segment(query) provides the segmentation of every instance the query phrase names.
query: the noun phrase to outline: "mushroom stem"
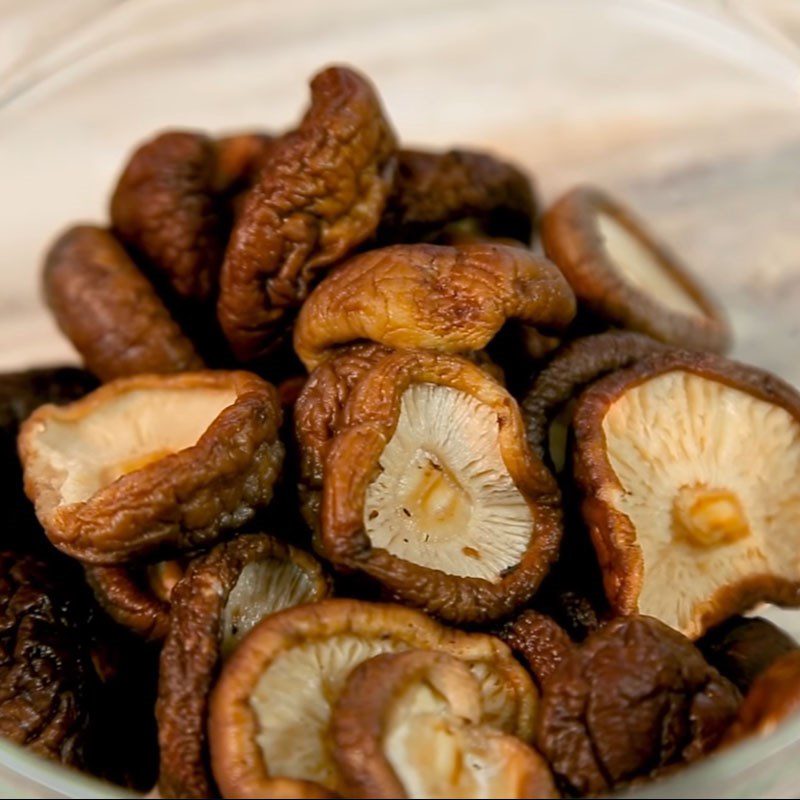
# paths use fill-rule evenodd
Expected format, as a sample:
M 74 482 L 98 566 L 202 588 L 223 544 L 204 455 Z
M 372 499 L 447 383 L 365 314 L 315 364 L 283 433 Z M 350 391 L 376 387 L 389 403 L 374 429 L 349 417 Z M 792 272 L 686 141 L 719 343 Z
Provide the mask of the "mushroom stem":
M 673 533 L 675 537 L 696 546 L 708 548 L 729 544 L 747 537 L 751 532 L 747 518 L 738 495 L 730 490 L 710 488 L 704 484 L 682 486 L 676 495 L 673 504 Z

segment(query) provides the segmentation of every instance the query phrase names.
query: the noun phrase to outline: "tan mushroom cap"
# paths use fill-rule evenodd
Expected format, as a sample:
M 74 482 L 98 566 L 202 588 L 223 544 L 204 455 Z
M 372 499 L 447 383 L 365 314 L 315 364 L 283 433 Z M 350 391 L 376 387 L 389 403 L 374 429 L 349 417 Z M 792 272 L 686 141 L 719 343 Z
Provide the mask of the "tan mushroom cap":
M 321 537 L 324 554 L 337 565 L 360 570 L 379 580 L 393 595 L 451 621 L 477 621 L 495 619 L 514 610 L 531 597 L 557 554 L 561 533 L 561 513 L 558 486 L 543 464 L 532 456 L 526 442 L 519 408 L 507 391 L 476 366 L 460 357 L 425 351 L 400 351 L 385 357 L 355 385 L 346 404 L 344 421 L 328 452 L 324 472 Z
M 150 641 L 158 641 L 164 638 L 169 627 L 170 599 L 172 589 L 183 573 L 183 565 L 178 559 L 144 566 L 140 569 L 124 566 L 85 565 L 85 576 L 99 604 L 114 621 Z
M 564 277 L 552 263 L 526 249 L 486 243 L 453 247 L 424 244 L 398 245 L 370 251 L 349 259 L 322 282 L 303 305 L 294 330 L 295 351 L 309 370 L 328 359 L 335 347 L 361 340 L 373 341 L 395 348 L 416 348 L 463 354 L 484 348 L 507 321 L 514 318 L 533 327 L 551 331 L 566 328 L 575 315 L 575 298 Z
M 499 729 L 528 741 L 533 733 L 537 692 L 526 672 L 497 638 L 482 634 L 469 634 L 443 627 L 420 612 L 400 606 L 365 603 L 353 600 L 328 600 L 291 609 L 265 619 L 251 632 L 228 661 L 212 694 L 209 733 L 213 772 L 223 797 L 296 797 L 319 796 L 322 791 L 339 791 L 343 782 L 334 760 L 327 731 L 332 709 L 353 667 L 378 654 L 411 649 L 425 649 L 448 653 L 465 661 L 480 685 L 485 721 Z
M 582 395 L 575 412 L 576 454 L 575 473 L 584 495 L 583 510 L 603 572 L 606 593 L 614 611 L 627 615 L 636 611 L 659 619 L 694 639 L 716 623 L 763 600 L 789 606 L 800 605 L 800 484 L 800 396 L 791 387 L 766 372 L 715 356 L 674 352 L 654 357 L 596 383 Z
M 614 325 L 644 333 L 668 344 L 692 349 L 724 352 L 730 346 L 731 330 L 723 312 L 700 282 L 672 251 L 655 237 L 633 212 L 600 190 L 590 187 L 579 187 L 566 194 L 542 218 L 541 236 L 546 253 L 560 268 L 581 303 L 598 317 Z
M 27 493 L 50 540 L 63 551 L 88 563 L 113 564 L 190 549 L 212 542 L 225 532 L 241 527 L 258 508 L 267 505 L 285 453 L 277 435 L 282 415 L 274 387 L 250 373 L 218 371 L 162 375 L 144 375 L 112 381 L 80 400 L 65 406 L 42 405 L 22 426 L 18 440 Z
M 453 798 L 495 798 L 558 797 L 547 763 L 526 743 L 483 723 L 483 701 L 479 683 L 464 661 L 442 652 L 415 650 L 379 655 L 360 664 L 351 673 L 334 708 L 330 730 L 334 756 L 349 798 Z
M 202 798 L 212 795 L 213 781 L 207 767 L 207 733 L 208 697 L 222 661 L 227 658 L 255 625 L 271 614 L 296 605 L 320 601 L 330 593 L 330 584 L 319 564 L 312 556 L 265 534 L 247 534 L 216 546 L 211 552 L 192 561 L 184 577 L 175 588 L 170 628 L 161 655 L 157 712 L 160 752 L 159 789 L 163 797 Z
M 46 300 L 59 327 L 80 353 L 88 369 L 104 381 L 142 373 L 170 373 L 202 368 L 203 364 L 190 341 L 175 322 L 149 282 L 138 269 L 112 234 L 102 228 L 84 225 L 71 228 L 61 235 L 48 252 L 44 268 L 44 284 Z
M 317 74 L 311 82 L 311 105 L 298 128 L 272 143 L 268 159 L 238 215 L 227 248 L 220 279 L 219 320 L 236 356 L 247 361 L 264 354 L 287 327 L 290 314 L 303 302 L 318 273 L 367 239 L 377 226 L 393 181 L 396 164 L 396 141 L 374 88 L 364 77 L 345 67 L 331 67 Z

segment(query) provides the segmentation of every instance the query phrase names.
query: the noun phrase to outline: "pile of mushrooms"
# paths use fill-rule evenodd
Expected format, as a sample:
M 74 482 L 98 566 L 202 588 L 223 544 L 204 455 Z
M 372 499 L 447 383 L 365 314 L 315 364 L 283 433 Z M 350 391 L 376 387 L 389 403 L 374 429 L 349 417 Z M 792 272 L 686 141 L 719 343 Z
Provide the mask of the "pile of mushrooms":
M 540 214 L 533 184 L 523 170 L 486 152 L 403 150 L 373 86 L 353 69 L 332 66 L 312 78 L 310 106 L 295 128 L 279 134 L 256 130 L 218 137 L 195 131 L 165 131 L 135 150 L 112 192 L 109 226 L 79 225 L 59 235 L 44 259 L 45 296 L 57 322 L 101 386 L 76 399 L 27 407 L 17 438 L 26 492 L 49 543 L 80 564 L 100 609 L 160 655 L 157 705 L 160 797 L 561 797 L 617 792 L 775 727 L 800 696 L 797 644 L 768 623 L 738 616 L 765 602 L 800 607 L 800 394 L 778 378 L 724 357 L 733 337 L 725 315 L 695 273 L 624 204 L 595 188 L 577 187 Z

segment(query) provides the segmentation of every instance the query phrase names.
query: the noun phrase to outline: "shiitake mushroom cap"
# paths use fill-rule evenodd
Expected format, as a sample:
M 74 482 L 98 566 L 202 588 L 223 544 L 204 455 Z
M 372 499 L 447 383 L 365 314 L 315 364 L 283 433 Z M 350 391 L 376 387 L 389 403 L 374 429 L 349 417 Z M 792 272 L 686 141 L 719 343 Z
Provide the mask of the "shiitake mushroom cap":
M 580 186 L 567 193 L 542 216 L 541 235 L 545 252 L 561 269 L 581 304 L 592 314 L 610 324 L 640 332 L 671 345 L 691 349 L 724 352 L 730 347 L 731 330 L 723 311 L 697 278 L 682 262 L 678 255 L 661 242 L 631 210 L 596 187 Z

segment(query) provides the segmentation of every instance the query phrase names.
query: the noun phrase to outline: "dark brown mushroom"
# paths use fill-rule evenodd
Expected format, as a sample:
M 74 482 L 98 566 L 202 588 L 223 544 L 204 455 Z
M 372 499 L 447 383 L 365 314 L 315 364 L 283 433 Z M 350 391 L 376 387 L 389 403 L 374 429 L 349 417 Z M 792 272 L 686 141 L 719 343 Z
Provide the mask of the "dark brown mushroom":
M 45 296 L 59 326 L 81 355 L 88 369 L 104 381 L 141 373 L 170 373 L 202 368 L 202 362 L 192 344 L 172 318 L 149 282 L 139 271 L 121 246 L 109 232 L 101 228 L 84 225 L 71 228 L 59 237 L 48 253 L 44 269 Z
M 111 200 L 110 212 L 113 228 L 122 241 L 132 247 L 163 275 L 179 296 L 203 301 L 209 299 L 214 292 L 225 245 L 224 222 L 213 193 L 216 167 L 216 149 L 213 141 L 203 133 L 187 131 L 170 131 L 161 134 L 139 147 L 129 161 L 119 179 Z
M 162 652 L 157 712 L 161 752 L 159 788 L 164 797 L 202 798 L 211 796 L 212 781 L 207 765 L 206 723 L 209 694 L 222 663 L 255 625 L 269 615 L 291 606 L 323 600 L 330 591 L 328 582 L 318 563 L 309 555 L 265 534 L 241 535 L 191 562 L 183 579 L 176 585 L 173 595 L 170 629 Z
M 671 345 L 693 349 L 723 352 L 729 348 L 732 333 L 723 311 L 675 253 L 656 238 L 631 210 L 598 189 L 579 186 L 564 196 L 543 215 L 541 230 L 542 240 L 546 253 L 561 269 L 582 305 L 592 314 L 610 324 L 644 333 Z
M 171 590 L 183 574 L 183 565 L 180 561 L 174 560 L 140 567 L 85 565 L 86 578 L 100 606 L 114 621 L 148 640 L 159 641 L 165 637 L 169 626 Z
M 564 659 L 575 646 L 566 631 L 551 617 L 533 610 L 527 610 L 505 625 L 498 634 L 509 647 L 524 660 L 540 688 L 551 675 L 556 672 Z
M 487 153 L 461 150 L 436 153 L 414 150 L 399 150 L 397 177 L 375 238 L 382 244 L 421 242 L 442 233 L 450 224 L 468 221 L 489 237 L 505 237 L 529 244 L 536 215 L 536 202 L 530 178 L 517 167 Z
M 334 757 L 349 798 L 457 797 L 462 798 L 559 798 L 548 766 L 538 753 L 522 741 L 484 723 L 485 698 L 479 683 L 466 662 L 443 652 L 412 650 L 399 653 L 385 653 L 363 662 L 352 671 L 334 707 L 330 728 Z
M 211 696 L 209 738 L 214 777 L 224 797 L 325 797 L 342 790 L 342 779 L 334 760 L 328 730 L 331 711 L 351 670 L 372 656 L 414 648 L 444 652 L 465 661 L 480 685 L 486 724 L 527 741 L 532 735 L 538 694 L 529 676 L 503 643 L 495 637 L 445 628 L 422 613 L 402 606 L 366 603 L 353 600 L 327 600 L 320 603 L 301 606 L 268 617 L 256 626 L 226 662 Z
M 767 669 L 756 677 L 740 708 L 736 719 L 727 732 L 723 743 L 728 746 L 750 736 L 764 736 L 774 731 L 777 726 L 789 718 L 800 713 L 800 649 L 781 656 Z
M 267 163 L 247 197 L 232 233 L 222 269 L 218 317 L 235 355 L 246 361 L 264 354 L 285 331 L 289 315 L 302 303 L 322 269 L 337 261 L 369 237 L 376 229 L 393 181 L 396 164 L 396 142 L 374 89 L 360 74 L 343 67 L 332 67 L 318 74 L 311 82 L 311 106 L 297 129 L 273 142 Z
M 342 349 L 332 358 L 313 371 L 299 396 L 294 411 L 295 431 L 300 453 L 300 479 L 299 488 L 302 514 L 310 528 L 318 533 L 319 517 L 325 460 L 331 441 L 342 425 L 345 405 L 353 386 L 376 364 L 391 351 L 379 345 L 367 343 Z
M 40 755 L 77 767 L 90 767 L 90 727 L 100 688 L 92 663 L 86 630 L 86 610 L 56 564 L 34 556 L 2 551 L 0 555 L 0 608 L 3 623 L 0 632 L 0 735 Z
M 735 716 L 741 698 L 736 688 L 707 663 L 689 640 L 655 619 L 635 616 L 612 621 L 565 657 L 559 667 L 544 684 L 536 741 L 539 748 L 568 790 L 580 795 L 613 792 L 636 778 L 655 777 L 673 765 L 692 762 L 714 749 Z
M 748 692 L 756 678 L 774 662 L 783 656 L 800 649 L 798 643 L 784 631 L 768 620 L 757 617 L 750 618 L 734 616 L 707 632 L 696 644 L 708 662 L 735 684 L 744 695 Z
M 270 501 L 285 449 L 277 437 L 282 415 L 274 387 L 249 373 L 217 371 L 162 375 L 143 375 L 111 381 L 86 397 L 67 406 L 42 406 L 23 425 L 18 439 L 27 493 L 34 503 L 38 517 L 51 541 L 60 549 L 88 563 L 112 565 L 147 557 L 169 556 L 213 542 L 226 532 L 239 528 Z
M 516 610 L 533 595 L 557 554 L 561 535 L 560 493 L 550 472 L 529 452 L 518 407 L 507 391 L 475 365 L 459 357 L 426 351 L 399 351 L 383 358 L 352 389 L 344 411 L 344 421 L 327 452 L 324 467 L 321 538 L 324 555 L 338 566 L 359 570 L 378 580 L 394 596 L 452 622 L 495 620 Z
M 386 247 L 353 257 L 325 279 L 304 304 L 295 326 L 294 341 L 295 351 L 309 370 L 330 357 L 335 348 L 364 339 L 395 348 L 416 348 L 463 354 L 483 349 L 509 320 L 515 319 L 542 331 L 564 330 L 575 316 L 575 299 L 563 276 L 552 263 L 526 249 L 493 244 L 479 244 L 457 247 L 417 244 Z
M 239 195 L 250 187 L 267 158 L 273 137 L 259 132 L 234 134 L 215 140 L 200 132 L 175 130 L 163 132 L 140 146 L 131 157 L 119 179 L 112 197 L 110 211 L 112 224 L 117 235 L 166 281 L 179 297 L 196 301 L 208 301 L 216 296 L 218 277 L 233 215 L 229 207 Z
M 567 437 L 575 401 L 585 387 L 607 374 L 629 366 L 651 354 L 665 349 L 664 345 L 647 336 L 625 331 L 610 331 L 570 341 L 558 351 L 537 376 L 532 386 L 523 399 L 521 406 L 530 446 L 540 458 L 548 458 L 559 474 L 567 464 Z
M 653 356 L 597 382 L 581 396 L 574 414 L 576 479 L 584 495 L 582 510 L 602 569 L 606 594 L 614 612 L 624 614 L 639 612 L 654 616 L 694 639 L 724 619 L 764 601 L 790 606 L 800 605 L 800 565 L 794 555 L 798 547 L 800 502 L 795 480 L 800 468 L 800 394 L 771 374 L 714 355 L 675 351 Z

